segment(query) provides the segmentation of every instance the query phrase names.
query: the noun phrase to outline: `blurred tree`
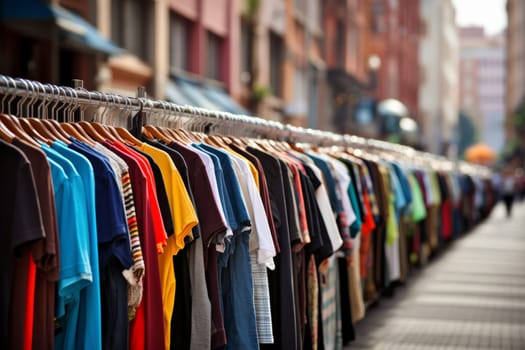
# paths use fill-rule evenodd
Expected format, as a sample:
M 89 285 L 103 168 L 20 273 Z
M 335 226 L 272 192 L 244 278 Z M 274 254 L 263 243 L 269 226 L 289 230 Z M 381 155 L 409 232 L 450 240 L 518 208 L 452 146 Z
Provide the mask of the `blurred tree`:
M 514 163 L 522 167 L 525 162 L 525 99 L 523 99 L 516 109 L 516 110 L 512 118 L 513 125 L 515 130 L 515 138 L 507 143 L 503 153 L 503 161 L 506 163 Z
M 475 144 L 478 140 L 478 131 L 473 121 L 471 116 L 462 111 L 460 111 L 457 129 L 458 135 L 458 156 L 462 159 L 464 156 L 465 150 L 469 147 Z
M 516 132 L 516 136 L 518 139 L 522 139 L 525 135 L 525 100 L 522 100 L 520 104 L 516 110 L 514 115 L 513 118 L 513 124 Z

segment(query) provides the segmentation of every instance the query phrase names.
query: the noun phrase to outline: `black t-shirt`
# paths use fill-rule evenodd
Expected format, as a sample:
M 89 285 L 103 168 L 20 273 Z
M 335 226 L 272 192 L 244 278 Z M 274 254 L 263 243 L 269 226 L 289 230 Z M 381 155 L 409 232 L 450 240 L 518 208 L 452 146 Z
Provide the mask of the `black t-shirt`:
M 226 337 L 220 301 L 220 296 L 219 283 L 217 271 L 217 259 L 215 249 L 214 238 L 228 230 L 223 221 L 217 204 L 213 199 L 213 194 L 210 182 L 205 165 L 199 156 L 195 151 L 175 142 L 169 144 L 169 147 L 174 149 L 183 156 L 188 168 L 190 187 L 194 196 L 199 223 L 203 242 L 205 265 L 206 280 L 212 311 L 212 347 L 220 347 L 226 344 Z M 174 324 L 172 321 L 172 337 L 175 332 L 175 342 L 171 341 L 174 349 L 176 344 L 182 348 L 187 348 L 189 344 L 185 340 L 180 333 L 180 329 L 174 329 Z M 187 324 L 183 328 L 183 332 L 191 332 Z M 182 255 L 176 259 L 186 259 L 186 255 Z M 187 263 L 187 261 L 183 260 L 178 263 Z M 176 268 L 182 268 L 179 264 Z M 186 340 L 191 339 L 188 336 Z M 185 312 L 189 312 L 187 308 Z
M 31 167 L 34 177 L 41 214 L 46 238 L 32 245 L 32 252 L 37 268 L 37 272 L 35 284 L 33 342 L 49 349 L 54 347 L 55 283 L 59 277 L 59 253 L 58 228 L 56 214 L 56 209 L 50 167 L 45 154 L 42 150 L 16 138 L 11 143 L 16 147 L 21 150 L 31 163 Z M 13 304 L 14 308 L 20 312 L 16 313 L 18 321 L 23 320 L 24 316 L 23 311 L 27 302 L 24 294 L 17 294 Z M 11 336 L 16 339 L 24 339 L 24 325 L 17 324 Z M 28 265 L 24 264 L 19 271 L 17 268 L 16 274 L 26 276 Z M 23 283 L 28 282 L 23 277 Z M 11 320 L 12 324 L 17 321 Z M 28 263 L 28 259 L 23 259 Z M 19 287 L 23 289 L 28 287 Z
M 315 258 L 318 265 L 325 259 L 329 257 L 333 254 L 333 249 L 324 220 L 318 220 L 319 232 L 319 239 L 322 243 L 321 247 L 316 251 Z M 312 186 L 313 195 L 312 202 L 312 208 L 315 214 L 315 217 L 320 218 L 322 217 L 318 203 L 315 197 L 315 193 L 316 189 L 320 187 L 322 183 L 320 179 L 316 175 L 309 165 L 304 164 L 305 170 L 309 180 Z
M 170 157 L 178 171 L 182 179 L 191 201 L 195 208 L 195 201 L 193 193 L 191 187 L 190 179 L 188 171 L 188 167 L 185 161 L 183 156 L 177 151 L 171 148 L 166 145 L 156 141 L 145 139 L 144 141 L 149 144 L 167 153 Z M 192 230 L 192 236 L 194 240 L 200 237 L 200 229 L 199 225 L 195 225 Z M 189 243 L 189 237 L 186 237 L 186 243 Z
M 189 349 L 191 337 L 191 315 L 192 309 L 191 282 L 188 259 L 188 252 L 189 246 L 187 243 L 184 248 L 177 253 L 173 258 L 173 264 L 177 281 L 177 286 L 175 294 L 175 298 L 171 321 L 171 329 L 166 331 L 171 331 L 170 342 L 170 348 L 175 349 Z M 195 208 L 195 202 L 191 188 L 187 165 L 181 154 L 173 149 L 159 142 L 144 139 L 145 142 L 167 153 L 174 163 L 181 177 L 192 202 Z M 193 239 L 198 239 L 200 235 L 199 225 L 195 225 L 192 230 Z
M 279 240 L 280 250 L 280 254 L 275 257 L 276 269 L 268 272 L 271 306 L 274 340 L 274 345 L 261 344 L 261 349 L 296 349 L 298 333 L 296 318 L 298 314 L 295 305 L 295 294 L 293 282 L 293 272 L 291 252 L 291 244 L 287 211 L 286 204 L 286 194 L 283 183 L 284 176 L 288 176 L 287 174 L 283 174 L 281 165 L 278 159 L 267 153 L 249 146 L 246 150 L 259 159 L 264 169 L 267 178 L 273 217 Z
M 174 234 L 174 226 L 173 221 L 171 215 L 171 211 L 166 190 L 162 176 L 161 170 L 151 156 L 134 147 L 130 147 L 135 151 L 147 159 L 152 169 L 154 177 L 154 181 L 156 186 L 156 190 L 158 202 L 160 209 L 165 229 L 169 237 Z
M 15 347 L 22 344 L 8 344 L 12 340 L 10 333 L 9 315 L 13 312 L 20 312 L 12 309 L 11 298 L 13 293 L 26 295 L 27 290 L 16 290 L 15 278 L 27 278 L 27 276 L 13 276 L 13 270 L 18 260 L 27 256 L 28 243 L 45 238 L 45 236 L 34 179 L 29 160 L 21 151 L 12 145 L 0 140 L 0 163 L 2 167 L 0 174 L 0 226 L 1 230 L 0 239 L 0 325 L 0 348 Z

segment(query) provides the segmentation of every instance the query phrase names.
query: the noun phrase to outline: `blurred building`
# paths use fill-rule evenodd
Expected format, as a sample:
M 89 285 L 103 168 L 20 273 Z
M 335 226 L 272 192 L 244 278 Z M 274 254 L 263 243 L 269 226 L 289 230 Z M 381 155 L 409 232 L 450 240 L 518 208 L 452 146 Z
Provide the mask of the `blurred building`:
M 97 29 L 95 4 L 88 0 L 66 0 L 45 2 L 37 0 L 1 0 L 0 5 L 0 51 L 4 53 L 0 57 L 0 73 L 12 76 L 65 85 L 71 85 L 73 78 L 84 79 L 86 88 L 91 89 L 97 88 L 97 79 L 100 63 L 106 61 L 108 57 L 121 54 L 122 50 Z
M 383 99 L 397 99 L 407 106 L 409 115 L 417 119 L 419 78 L 418 62 L 419 28 L 419 0 L 258 0 L 14 0 L 1 0 L 0 50 L 14 54 L 0 56 L 0 73 L 69 86 L 73 78 L 83 79 L 85 88 L 134 96 L 138 86 L 145 86 L 150 97 L 210 109 L 246 114 L 252 113 L 262 117 L 311 127 L 378 137 L 374 121 L 377 104 Z M 360 105 L 366 105 L 366 113 L 357 113 Z
M 248 113 L 234 100 L 241 95 L 240 37 L 241 33 L 241 2 L 234 0 L 141 1 L 135 0 L 63 0 L 59 2 L 48 2 L 37 0 L 2 0 L 1 27 L 3 52 L 15 52 L 0 61 L 0 71 L 5 74 L 65 85 L 70 85 L 73 78 L 83 79 L 85 88 L 134 96 L 138 86 L 146 86 L 150 96 L 159 99 L 165 99 L 178 103 L 237 113 Z
M 459 29 L 460 37 L 460 106 L 462 110 L 472 117 L 479 133 L 480 141 L 491 147 L 494 151 L 498 152 L 503 149 L 504 144 L 505 88 L 505 39 L 503 33 L 495 36 L 486 36 L 483 27 L 464 27 Z
M 251 53 L 246 52 L 246 56 L 251 54 L 251 59 L 245 59 L 247 66 L 252 65 L 251 69 L 255 75 L 249 94 L 261 94 L 257 114 L 263 117 L 273 119 L 280 119 L 294 124 L 315 127 L 327 127 L 326 114 L 323 109 L 326 102 L 325 94 L 326 90 L 325 67 L 321 45 L 323 41 L 322 2 L 318 0 L 270 0 L 258 2 L 258 8 L 253 19 L 255 26 L 252 39 L 248 36 L 242 37 L 244 41 L 255 40 Z M 251 45 L 240 44 L 244 47 Z
M 459 53 L 459 43 L 455 20 L 455 9 L 451 0 L 421 0 L 420 4 L 421 24 L 421 39 L 419 47 L 419 64 L 420 78 L 419 105 L 425 142 L 427 150 L 437 153 L 448 152 L 450 146 L 453 142 L 453 131 L 458 119 L 459 107 L 458 57 Z
M 369 85 L 369 79 L 367 67 L 367 45 L 369 27 L 366 17 L 369 5 L 367 1 L 345 0 L 329 0 L 323 2 L 324 10 L 323 26 L 324 40 L 323 52 L 327 68 L 327 80 L 330 87 L 328 92 L 329 96 L 327 100 L 328 105 L 327 109 L 331 119 L 331 124 L 329 128 L 342 132 L 360 133 L 362 126 L 356 118 L 356 111 L 358 104 L 366 95 Z
M 127 55 L 112 57 L 102 70 L 107 70 L 106 79 L 100 89 L 125 93 L 133 90 L 136 83 L 135 75 L 140 72 L 144 78 L 148 77 L 146 84 L 148 91 L 154 98 L 167 100 L 179 104 L 187 104 L 215 110 L 222 110 L 235 113 L 248 113 L 234 101 L 241 94 L 240 69 L 240 37 L 241 29 L 240 14 L 242 10 L 234 0 L 141 1 L 129 0 L 97 0 L 97 6 L 101 31 L 127 50 Z
M 506 68 L 507 72 L 506 87 L 505 113 L 506 117 L 505 126 L 506 139 L 509 140 L 515 139 L 515 135 L 512 118 L 519 106 L 525 99 L 525 6 L 525 2 L 521 0 L 507 0 L 507 17 L 506 46 Z
M 365 136 L 386 137 L 382 124 L 386 123 L 377 113 L 377 106 L 381 101 L 394 99 L 403 104 L 408 115 L 417 120 L 419 113 L 418 108 L 419 70 L 412 68 L 418 65 L 419 29 L 420 20 L 419 7 L 420 1 L 409 1 L 367 0 L 360 3 L 366 4 L 365 15 L 366 22 L 365 33 L 365 47 L 362 59 L 367 70 L 368 82 L 365 97 L 370 100 L 360 104 L 364 107 L 371 104 L 375 110 L 375 130 L 371 130 L 372 134 L 366 131 Z M 369 119 L 366 108 L 360 108 L 357 117 L 361 130 L 366 129 L 362 124 Z
M 398 99 L 407 106 L 411 115 L 418 116 L 418 101 L 419 73 L 416 68 L 418 61 L 420 32 L 419 28 L 420 20 L 419 1 L 402 0 L 398 1 L 378 0 L 369 0 L 368 19 L 370 30 L 368 49 L 369 55 L 378 55 L 382 63 L 378 70 L 377 85 L 374 91 L 375 96 L 380 100 L 391 98 Z

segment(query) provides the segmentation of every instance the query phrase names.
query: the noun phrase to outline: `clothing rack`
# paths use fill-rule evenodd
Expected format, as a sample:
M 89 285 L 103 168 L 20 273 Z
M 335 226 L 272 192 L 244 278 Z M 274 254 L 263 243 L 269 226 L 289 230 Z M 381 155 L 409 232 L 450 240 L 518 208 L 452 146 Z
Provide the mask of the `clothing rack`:
M 496 192 L 484 168 L 455 162 L 402 145 L 297 127 L 253 117 L 235 115 L 148 99 L 142 87 L 134 98 L 84 90 L 79 79 L 69 88 L 0 76 L 0 141 L 2 164 L 0 195 L 3 246 L 9 247 L 0 271 L 7 279 L 1 309 L 0 348 L 99 349 L 107 348 L 139 350 L 172 348 L 193 349 L 308 349 L 341 346 L 355 338 L 354 324 L 365 316 L 366 304 L 394 290 L 396 281 L 407 282 L 411 272 L 452 240 L 486 219 L 495 204 Z
M 180 105 L 169 102 L 151 99 L 147 98 L 143 87 L 138 88 L 138 97 L 131 97 L 95 91 L 89 91 L 83 88 L 81 80 L 73 80 L 75 88 L 50 84 L 44 84 L 36 81 L 0 75 L 0 91 L 2 108 L 7 101 L 7 113 L 11 113 L 10 106 L 15 97 L 20 97 L 17 107 L 18 115 L 22 110 L 22 105 L 26 102 L 26 116 L 34 116 L 34 105 L 40 100 L 39 108 L 44 109 L 53 103 L 53 108 L 60 104 L 69 106 L 71 112 L 80 109 L 83 118 L 84 111 L 89 108 L 104 108 L 102 115 L 106 114 L 107 109 L 121 111 L 142 112 L 140 116 L 139 125 L 144 125 L 150 123 L 150 119 L 157 119 L 157 124 L 162 123 L 170 127 L 185 127 L 179 123 L 182 119 L 191 125 L 203 128 L 208 125 L 208 132 L 219 131 L 226 129 L 237 136 L 265 137 L 273 139 L 316 144 L 320 146 L 340 146 L 371 150 L 392 152 L 411 158 L 420 160 L 439 168 L 461 167 L 462 172 L 476 173 L 485 176 L 490 176 L 490 170 L 485 167 L 464 162 L 455 163 L 445 157 L 417 150 L 411 147 L 374 139 L 369 139 L 353 135 L 340 135 L 332 132 L 294 126 L 275 121 L 266 120 L 258 117 L 234 114 L 227 112 L 215 111 L 187 105 Z M 122 119 L 120 112 L 117 117 Z

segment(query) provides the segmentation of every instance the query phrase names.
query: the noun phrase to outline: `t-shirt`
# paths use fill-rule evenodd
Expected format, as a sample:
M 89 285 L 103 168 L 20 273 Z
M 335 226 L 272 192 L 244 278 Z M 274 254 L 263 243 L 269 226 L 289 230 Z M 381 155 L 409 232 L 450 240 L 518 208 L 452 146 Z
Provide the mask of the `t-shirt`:
M 75 139 L 70 145 L 72 149 L 84 155 L 90 162 L 93 167 L 95 175 L 95 195 L 99 256 L 99 262 L 101 290 L 102 325 L 102 335 L 103 347 L 127 347 L 128 331 L 127 297 L 126 280 L 122 274 L 116 276 L 111 273 L 115 268 L 122 270 L 132 268 L 130 237 L 122 197 L 116 177 L 111 167 L 107 157 Z
M 201 237 L 200 228 L 197 224 L 185 239 L 186 245 L 177 255 L 173 257 L 173 263 L 177 280 L 177 287 L 175 291 L 175 301 L 171 321 L 170 340 L 169 344 L 172 349 L 190 349 L 191 345 L 192 323 L 192 308 L 193 298 L 198 298 L 204 296 L 207 300 L 207 289 L 205 286 L 205 280 L 203 260 L 201 260 L 199 266 L 194 266 L 190 270 L 190 259 L 194 258 L 195 249 L 190 249 L 191 244 Z M 185 188 L 195 208 L 195 200 L 191 190 L 191 187 L 187 164 L 180 153 L 160 142 L 144 139 L 145 142 L 168 153 L 179 173 L 184 183 Z M 209 320 L 208 324 L 211 324 L 211 313 L 205 315 L 200 315 Z M 200 258 L 202 259 L 202 241 L 200 247 Z M 205 289 L 197 293 L 196 288 Z M 209 308 L 209 300 L 208 307 L 204 312 L 208 312 Z
M 165 233 L 159 207 L 155 208 L 155 202 L 149 197 L 154 195 L 154 189 L 148 174 L 152 177 L 151 173 L 147 171 L 147 164 L 143 157 L 118 142 L 106 142 L 104 145 L 121 157 L 129 167 L 131 183 L 133 189 L 141 247 L 144 255 L 145 270 L 143 281 L 143 300 L 136 310 L 135 318 L 130 323 L 130 349 L 136 349 L 155 348 L 162 349 L 164 345 L 163 311 L 158 262 L 158 237 L 155 230 L 160 229 L 165 238 Z
M 208 177 L 215 174 L 212 170 L 208 172 L 202 156 L 195 150 L 179 143 L 173 142 L 168 145 L 181 154 L 184 158 L 188 167 L 190 185 L 194 198 L 202 236 L 202 240 L 197 240 L 196 245 L 192 246 L 190 255 L 193 259 L 192 270 L 192 283 L 196 281 L 202 285 L 203 262 L 200 257 L 207 260 L 214 260 L 209 258 L 209 252 L 215 249 L 212 243 L 217 236 L 225 234 L 227 227 L 221 205 L 217 202 L 218 194 L 217 183 Z M 217 283 L 207 285 L 208 293 L 204 294 L 201 290 L 195 291 L 192 296 L 191 339 L 190 345 L 192 349 L 209 348 L 212 343 L 219 344 L 225 342 L 225 334 L 219 300 L 219 294 L 217 276 L 217 271 L 212 271 L 212 266 L 206 265 L 205 272 L 207 282 L 213 280 Z M 211 322 L 216 327 L 212 330 L 210 326 Z M 199 285 L 191 285 L 196 289 Z M 199 246 L 205 252 L 199 251 Z
M 12 145 L 0 140 L 0 162 L 2 166 L 2 172 L 0 172 L 0 218 L 0 228 L 2 226 L 0 264 L 2 284 L 0 290 L 0 328 L 0 348 L 20 347 L 24 344 L 11 344 L 9 317 L 12 312 L 19 312 L 19 310 L 10 310 L 12 293 L 20 293 L 26 296 L 26 291 L 13 290 L 14 284 L 13 279 L 17 277 L 13 275 L 16 259 L 21 259 L 30 252 L 23 247 L 28 243 L 43 239 L 45 234 L 41 216 L 35 183 L 29 161 L 21 151 Z M 19 276 L 25 280 L 28 276 Z
M 317 163 L 321 164 L 325 164 L 322 160 L 318 159 L 316 164 L 310 164 L 310 167 L 320 181 L 320 185 L 316 190 L 316 196 L 317 200 L 324 224 L 326 226 L 331 245 L 334 252 L 338 250 L 342 246 L 343 242 L 340 236 L 332 205 L 331 206 L 328 191 L 329 185 L 325 181 L 324 172 L 318 168 Z
M 272 239 L 276 253 L 280 253 L 280 248 L 278 242 L 277 234 L 275 226 L 273 219 L 268 187 L 266 175 L 262 166 L 261 162 L 256 157 L 244 150 L 233 144 L 229 146 L 234 150 L 242 155 L 250 161 L 256 168 L 258 172 L 259 176 L 259 189 L 264 206 L 267 219 L 270 229 L 272 235 Z
M 34 177 L 42 219 L 46 237 L 32 245 L 32 257 L 25 260 L 30 262 L 30 268 L 36 272 L 35 281 L 28 275 L 28 283 L 34 283 L 34 292 L 31 296 L 28 289 L 27 300 L 13 300 L 14 309 L 21 311 L 17 315 L 23 314 L 24 306 L 20 303 L 26 304 L 26 327 L 13 329 L 12 335 L 13 339 L 17 339 L 17 334 L 25 334 L 25 340 L 30 342 L 27 346 L 31 347 L 31 343 L 38 344 L 47 348 L 54 348 L 54 322 L 55 284 L 59 276 L 58 226 L 57 228 L 55 202 L 51 177 L 50 167 L 45 154 L 42 150 L 15 137 L 11 143 L 22 151 L 31 163 L 31 167 Z M 26 275 L 21 271 L 17 271 L 16 275 Z M 16 297 L 22 297 L 22 293 L 18 293 Z
M 159 149 L 164 151 L 169 154 L 183 181 L 186 189 L 194 206 L 195 201 L 193 194 L 191 190 L 190 180 L 188 172 L 188 168 L 183 156 L 178 152 L 165 144 L 155 141 L 147 140 L 146 138 L 145 142 Z M 200 229 L 199 224 L 193 227 L 191 235 L 187 237 L 185 241 L 188 243 L 194 239 L 200 237 Z
M 273 218 L 278 235 L 280 250 L 280 254 L 275 258 L 276 270 L 268 272 L 274 343 L 275 348 L 291 349 L 295 349 L 297 344 L 296 315 L 296 311 L 294 299 L 294 292 L 292 280 L 293 276 L 292 269 L 290 236 L 281 165 L 277 159 L 271 155 L 256 148 L 248 147 L 247 151 L 259 159 L 264 169 L 268 182 Z
M 47 155 L 51 166 L 58 221 L 60 249 L 61 253 L 60 264 L 60 277 L 57 289 L 56 316 L 62 329 L 56 336 L 56 348 L 76 348 L 80 346 L 77 334 L 80 325 L 79 318 L 80 304 L 84 303 L 85 299 L 81 299 L 80 292 L 93 282 L 93 277 L 91 263 L 89 256 L 90 246 L 88 227 L 88 221 L 83 183 L 77 170 L 70 161 L 43 143 L 42 148 Z
M 270 298 L 266 266 L 273 270 L 275 267 L 273 260 L 275 253 L 269 227 L 266 218 L 262 202 L 256 184 L 251 175 L 250 169 L 242 158 L 232 155 L 235 170 L 240 183 L 250 216 L 250 220 L 254 223 L 252 231 L 250 235 L 250 250 L 251 270 L 253 285 L 243 287 L 252 289 L 246 294 L 254 293 L 252 296 L 255 313 L 258 342 L 267 344 L 273 343 L 273 333 L 271 327 L 271 315 Z M 249 308 L 243 303 L 242 307 L 246 310 L 242 314 L 242 318 L 237 316 L 233 318 L 234 322 L 244 324 L 244 327 L 248 327 L 251 321 L 250 314 L 251 308 Z M 245 277 L 240 281 L 234 282 L 236 291 L 241 289 L 241 281 L 245 283 Z M 236 250 L 244 248 L 240 243 L 239 237 L 237 238 L 236 245 Z M 244 328 L 233 326 L 237 329 L 242 329 Z M 228 268 L 233 269 L 232 264 Z M 229 337 L 234 336 L 228 333 Z
M 98 239 L 96 223 L 95 192 L 95 177 L 93 169 L 90 162 L 82 155 L 70 149 L 63 143 L 59 141 L 53 143 L 52 148 L 57 152 L 69 160 L 75 167 L 81 177 L 84 188 L 85 201 L 90 245 L 89 256 L 93 278 L 93 282 L 81 291 L 81 298 L 87 302 L 80 304 L 79 315 L 79 321 L 81 325 L 77 332 L 79 341 L 77 343 L 79 347 L 98 349 L 102 347 L 102 332 L 101 325 L 102 314 L 100 290 L 100 277 L 98 253 Z
M 176 245 L 171 253 L 175 255 L 177 251 L 183 248 L 185 238 L 191 233 L 191 229 L 197 224 L 197 217 L 190 198 L 183 181 L 169 154 L 153 146 L 143 143 L 141 147 L 142 151 L 150 155 L 160 168 L 164 185 L 166 189 L 168 201 L 171 209 L 171 216 L 174 225 L 175 241 Z
M 417 222 L 423 220 L 427 215 L 426 209 L 422 192 L 419 184 L 415 176 L 412 172 L 408 172 L 408 181 L 410 185 L 411 189 L 412 197 L 412 204 L 411 208 L 412 212 L 412 221 Z
M 264 209 L 264 206 L 256 184 L 251 174 L 250 168 L 246 160 L 231 154 L 232 159 L 237 167 L 237 176 L 245 199 L 252 224 L 252 237 L 250 240 L 250 250 L 257 249 L 257 260 L 259 264 L 263 264 L 273 270 L 275 267 L 273 260 L 276 254 L 275 247 L 274 247 L 270 230 Z
M 225 177 L 223 167 L 220 160 L 218 156 L 212 153 L 200 145 L 192 144 L 191 146 L 197 150 L 204 153 L 212 160 L 214 168 L 218 191 L 225 218 L 229 227 L 230 227 L 233 232 L 237 232 L 240 228 L 240 224 L 237 220 L 229 193 L 228 188 L 225 181 Z M 220 242 L 218 243 L 224 244 L 224 242 Z
M 140 244 L 140 236 L 138 230 L 133 192 L 129 172 L 129 168 L 126 163 L 122 159 L 102 145 L 97 142 L 95 149 L 108 157 L 112 161 L 111 166 L 116 173 L 120 174 L 116 182 L 120 184 L 121 193 L 125 208 L 128 228 L 130 236 L 132 258 L 133 264 L 130 270 L 126 269 L 121 272 L 128 283 L 128 317 L 132 320 L 135 316 L 135 309 L 139 306 L 142 299 L 143 288 L 142 284 L 142 280 L 144 272 L 144 264 L 142 250 Z
M 229 154 L 225 151 L 206 144 L 198 144 L 201 148 L 214 155 L 216 155 L 220 162 L 223 171 L 224 183 L 226 192 L 225 195 L 230 200 L 231 206 L 239 232 L 249 231 L 251 224 L 247 209 L 245 200 L 240 189 L 240 185 L 233 168 L 233 164 Z
M 162 218 L 163 224 L 168 237 L 174 234 L 174 225 L 171 214 L 171 210 L 166 189 L 165 184 L 162 177 L 162 174 L 159 167 L 153 158 L 148 154 L 137 148 L 133 147 L 131 149 L 141 156 L 146 160 L 149 165 L 148 168 L 152 175 L 152 182 L 155 186 L 156 197 Z M 162 252 L 167 242 L 164 242 L 162 250 L 159 252 Z
M 173 263 L 173 256 L 177 254 L 180 249 L 184 248 L 184 239 L 190 234 L 192 229 L 197 223 L 197 217 L 190 198 L 186 190 L 183 182 L 169 155 L 165 152 L 143 142 L 141 149 L 153 157 L 160 169 L 167 193 L 174 225 L 174 235 L 168 238 L 168 242 L 163 254 L 159 256 L 159 268 L 161 280 L 161 285 L 163 297 L 165 336 L 165 347 L 169 349 L 171 331 L 171 321 L 175 297 L 175 292 L 176 284 Z
M 219 183 L 217 179 L 217 174 L 214 163 L 214 159 L 209 155 L 204 152 L 192 147 L 192 150 L 202 163 L 204 167 L 204 172 L 209 182 L 215 205 L 216 205 L 222 222 L 226 228 L 226 231 L 220 233 L 214 236 L 213 242 L 216 243 L 216 247 L 218 251 L 224 251 L 224 241 L 225 237 L 233 237 L 233 231 L 228 222 L 226 217 L 225 206 L 222 202 L 221 194 L 219 192 Z M 199 223 L 203 223 L 201 219 Z
M 115 256 L 123 267 L 128 270 L 131 266 L 131 254 L 128 228 L 124 210 L 124 206 L 115 175 L 112 170 L 106 157 L 78 141 L 74 141 L 70 146 L 71 149 L 76 151 L 85 156 L 90 162 L 93 167 L 95 175 L 95 195 L 97 215 L 97 226 L 99 249 L 99 259 L 101 268 L 106 265 L 111 256 Z

